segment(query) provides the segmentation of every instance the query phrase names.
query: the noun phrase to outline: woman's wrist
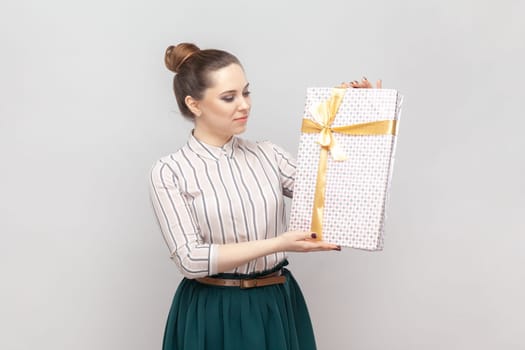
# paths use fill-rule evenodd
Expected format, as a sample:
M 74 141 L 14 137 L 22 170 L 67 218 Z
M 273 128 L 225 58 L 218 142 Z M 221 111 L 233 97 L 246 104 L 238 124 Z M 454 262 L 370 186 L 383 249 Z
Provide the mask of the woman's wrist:
M 272 249 L 271 249 L 273 253 L 277 253 L 280 252 L 285 251 L 285 249 L 283 239 L 279 234 L 278 236 L 268 239 L 270 242 Z

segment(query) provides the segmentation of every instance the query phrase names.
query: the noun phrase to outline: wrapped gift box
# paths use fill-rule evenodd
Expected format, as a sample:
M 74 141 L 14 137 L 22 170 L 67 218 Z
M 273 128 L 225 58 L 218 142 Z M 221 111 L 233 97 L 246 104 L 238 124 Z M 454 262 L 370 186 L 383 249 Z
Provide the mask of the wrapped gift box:
M 354 89 L 308 88 L 305 109 L 297 159 L 297 171 L 290 217 L 289 230 L 296 230 L 317 232 L 320 239 L 343 246 L 367 250 L 383 250 L 384 230 L 389 189 L 391 181 L 402 97 L 395 89 Z

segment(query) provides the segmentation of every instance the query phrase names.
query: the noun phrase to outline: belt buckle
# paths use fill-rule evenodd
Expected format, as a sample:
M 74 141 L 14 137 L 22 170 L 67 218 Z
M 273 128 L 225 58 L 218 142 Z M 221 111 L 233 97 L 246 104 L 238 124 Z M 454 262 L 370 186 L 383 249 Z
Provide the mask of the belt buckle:
M 240 288 L 243 289 L 247 289 L 257 287 L 257 279 L 243 279 L 241 280 L 240 281 Z

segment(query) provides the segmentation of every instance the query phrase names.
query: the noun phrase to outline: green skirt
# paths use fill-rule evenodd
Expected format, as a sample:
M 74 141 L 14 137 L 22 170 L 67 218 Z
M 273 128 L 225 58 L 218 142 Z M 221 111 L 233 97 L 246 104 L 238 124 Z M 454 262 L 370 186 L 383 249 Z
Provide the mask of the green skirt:
M 304 297 L 296 281 L 289 270 L 283 268 L 283 273 L 286 277 L 286 283 L 247 289 L 206 285 L 191 279 L 183 278 L 175 294 L 168 317 L 163 340 L 163 350 L 307 350 L 316 349 L 314 334 Z M 245 275 L 220 274 L 215 277 L 228 278 L 249 278 L 273 272 L 288 264 L 286 260 L 275 268 L 259 274 Z

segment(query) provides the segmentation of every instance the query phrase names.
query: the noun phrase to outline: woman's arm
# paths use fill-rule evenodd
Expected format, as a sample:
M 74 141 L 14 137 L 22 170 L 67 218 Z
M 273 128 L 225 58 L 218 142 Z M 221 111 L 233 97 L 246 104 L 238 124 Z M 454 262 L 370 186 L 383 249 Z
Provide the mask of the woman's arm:
M 287 251 L 300 252 L 322 251 L 333 250 L 341 250 L 340 246 L 322 241 L 313 240 L 315 234 L 309 232 L 293 231 L 289 231 L 270 239 L 260 240 L 229 244 L 217 245 L 217 265 L 218 272 L 222 272 L 227 271 L 244 264 L 254 259 L 277 252 Z
M 276 169 L 279 173 L 283 195 L 292 199 L 296 173 L 296 159 L 289 153 L 278 145 L 268 142 L 268 143 L 272 150 L 275 158 L 277 169 Z
M 185 277 L 190 278 L 202 277 L 215 273 L 210 257 L 212 252 L 212 245 L 202 241 L 199 228 L 180 189 L 176 180 L 175 166 L 168 160 L 160 160 L 151 168 L 150 181 L 150 195 L 153 207 L 164 239 L 169 249 L 171 258 Z

